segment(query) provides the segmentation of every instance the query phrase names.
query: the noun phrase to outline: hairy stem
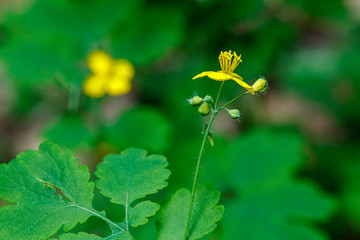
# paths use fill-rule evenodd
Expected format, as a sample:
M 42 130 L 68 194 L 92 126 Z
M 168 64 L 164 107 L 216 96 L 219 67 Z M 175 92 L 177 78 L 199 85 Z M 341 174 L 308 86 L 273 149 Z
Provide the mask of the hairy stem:
M 198 156 L 196 168 L 193 181 L 191 197 L 189 206 L 188 210 L 188 214 L 185 231 L 183 240 L 186 240 L 188 236 L 187 237 L 189 230 L 191 217 L 193 206 L 195 195 L 197 183 L 200 167 L 201 162 L 203 155 L 205 144 L 214 119 L 218 112 L 217 110 L 214 110 L 213 110 L 207 127 L 205 131 L 200 149 L 199 156 Z M 215 109 L 217 108 L 217 106 L 221 91 L 224 84 L 223 80 L 219 89 L 215 103 L 214 108 Z

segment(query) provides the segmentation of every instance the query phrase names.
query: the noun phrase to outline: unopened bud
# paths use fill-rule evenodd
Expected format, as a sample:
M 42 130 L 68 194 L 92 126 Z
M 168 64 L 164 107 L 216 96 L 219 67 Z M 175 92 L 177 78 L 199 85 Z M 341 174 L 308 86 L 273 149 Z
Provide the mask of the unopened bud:
M 240 111 L 236 109 L 230 109 L 232 110 L 227 110 L 230 116 L 234 119 L 236 119 L 240 117 Z
M 255 93 L 263 93 L 267 90 L 268 86 L 268 85 L 267 81 L 263 78 L 259 78 L 252 86 L 254 90 Z
M 204 116 L 208 115 L 210 111 L 210 107 L 208 103 L 207 102 L 203 102 L 200 106 L 198 110 L 199 113 Z
M 197 96 L 195 96 L 190 99 L 188 99 L 189 104 L 192 106 L 197 106 L 204 102 L 204 101 L 201 97 Z
M 213 105 L 214 101 L 213 103 L 213 98 L 209 95 L 207 95 L 204 97 L 204 101 L 208 103 L 212 103 Z

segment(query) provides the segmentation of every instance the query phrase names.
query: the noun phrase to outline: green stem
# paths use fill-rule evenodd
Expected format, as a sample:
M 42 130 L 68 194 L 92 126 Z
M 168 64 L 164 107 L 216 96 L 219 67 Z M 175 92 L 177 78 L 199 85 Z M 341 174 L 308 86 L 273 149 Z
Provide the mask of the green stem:
M 214 109 L 218 108 L 217 107 L 218 102 L 220 95 L 221 91 L 225 81 L 222 81 L 221 85 L 219 89 L 215 103 Z
M 75 84 L 72 84 L 69 89 L 69 95 L 68 106 L 68 110 L 73 112 L 77 112 L 79 108 L 80 102 L 81 88 Z
M 205 144 L 214 119 L 218 112 L 217 110 L 213 110 L 207 127 L 204 134 L 199 154 L 198 158 L 194 177 L 190 202 L 188 211 L 188 215 L 186 225 L 184 236 L 183 240 L 186 240 L 189 231 L 191 216 L 195 195 L 198 178 L 200 167 L 201 162 L 203 155 Z M 216 109 L 221 91 L 224 84 L 223 80 L 219 89 L 215 103 L 214 108 L 215 109 Z
M 187 238 L 189 228 L 190 224 L 191 214 L 193 206 L 193 202 L 194 202 L 196 188 L 198 177 L 199 172 L 200 168 L 200 164 L 202 159 L 205 145 L 210 129 L 214 119 L 217 114 L 217 112 L 215 111 L 213 111 L 210 118 L 209 123 L 204 134 L 204 135 L 201 146 L 196 168 L 193 183 L 192 190 L 189 208 L 187 220 L 187 222 L 184 235 L 184 240 L 188 239 Z
M 234 98 L 225 104 L 221 107 L 218 109 L 222 109 L 225 108 L 225 107 L 233 102 L 239 98 L 249 93 L 249 91 L 246 92 Z

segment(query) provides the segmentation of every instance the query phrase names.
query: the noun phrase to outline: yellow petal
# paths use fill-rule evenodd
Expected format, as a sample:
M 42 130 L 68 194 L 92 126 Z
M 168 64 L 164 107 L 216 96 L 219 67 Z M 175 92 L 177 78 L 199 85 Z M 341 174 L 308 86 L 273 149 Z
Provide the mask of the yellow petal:
M 134 77 L 135 71 L 134 66 L 127 60 L 123 59 L 119 59 L 114 62 L 114 64 L 112 68 L 112 72 L 115 77 L 121 78 L 125 78 L 130 80 Z
M 239 78 L 238 78 L 232 77 L 232 80 L 236 81 L 239 85 L 243 87 L 247 90 L 253 95 L 255 94 L 254 89 L 246 83 L 244 81 L 243 82 L 241 77 Z
M 88 66 L 92 72 L 96 74 L 103 75 L 109 73 L 113 64 L 113 60 L 112 59 L 105 51 L 100 50 L 96 50 L 92 52 L 91 52 L 87 59 Z
M 244 79 L 242 77 L 235 73 L 231 72 L 227 73 L 232 76 L 241 80 Z
M 207 76 L 211 73 L 213 73 L 213 71 L 207 71 L 203 72 L 199 74 L 192 78 L 193 80 L 199 78 Z
M 87 77 L 83 83 L 83 90 L 86 95 L 92 98 L 99 98 L 105 95 L 105 90 L 104 88 L 106 79 L 100 76 L 92 75 L 91 75 Z
M 228 74 L 221 72 L 213 72 L 209 74 L 208 73 L 208 77 L 214 80 L 219 81 L 223 81 L 227 80 L 232 79 L 232 76 Z
M 131 91 L 132 87 L 130 80 L 131 79 L 121 78 L 112 78 L 107 81 L 105 86 L 106 92 L 110 95 L 114 96 L 119 95 L 123 95 L 128 93 Z

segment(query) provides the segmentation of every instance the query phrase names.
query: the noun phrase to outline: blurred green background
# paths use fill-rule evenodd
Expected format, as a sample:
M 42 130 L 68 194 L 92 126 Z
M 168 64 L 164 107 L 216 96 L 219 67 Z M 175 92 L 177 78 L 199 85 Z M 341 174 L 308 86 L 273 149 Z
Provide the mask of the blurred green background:
M 269 81 L 270 91 L 266 96 L 247 96 L 232 104 L 232 108 L 239 108 L 242 114 L 239 121 L 234 121 L 224 112 L 219 115 L 213 125 L 215 147 L 207 145 L 201 173 L 201 182 L 213 182 L 222 195 L 221 201 L 225 206 L 225 213 L 215 232 L 203 239 L 301 240 L 339 239 L 343 240 L 360 239 L 360 94 L 360 2 L 356 0 L 222 0 L 165 1 L 161 0 L 0 0 L 0 162 L 9 162 L 18 153 L 30 148 L 36 149 L 41 141 L 47 139 L 72 148 L 81 162 L 93 170 L 104 155 L 131 147 L 139 147 L 168 156 L 172 173 L 167 188 L 153 198 L 160 203 L 164 202 L 180 187 L 190 188 L 201 140 L 201 131 L 206 120 L 198 115 L 195 108 L 188 106 L 186 99 L 197 93 L 202 97 L 209 94 L 215 97 L 220 83 L 204 78 L 192 81 L 192 77 L 203 71 L 220 69 L 218 58 L 220 51 L 231 50 L 241 53 L 243 61 L 235 71 L 251 84 L 261 75 Z M 103 49 L 115 58 L 125 58 L 135 65 L 136 72 L 131 93 L 123 96 L 94 99 L 84 96 L 81 91 L 82 82 L 89 72 L 85 60 L 92 50 Z M 109 228 L 93 219 L 71 231 L 85 230 L 105 236 Z M 151 223 L 136 230 L 137 239 L 156 239 L 155 227 L 158 220 L 155 216 Z M 225 83 L 221 99 L 222 103 L 245 91 L 234 82 Z M 106 209 L 110 218 L 118 219 L 120 210 L 106 200 L 99 197 L 95 204 L 100 209 Z

